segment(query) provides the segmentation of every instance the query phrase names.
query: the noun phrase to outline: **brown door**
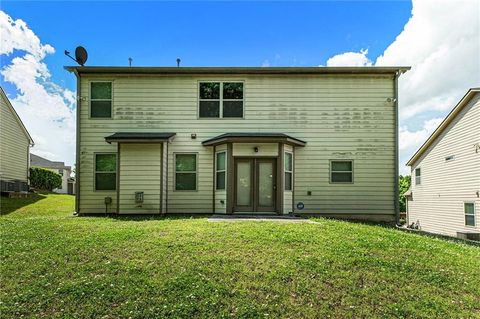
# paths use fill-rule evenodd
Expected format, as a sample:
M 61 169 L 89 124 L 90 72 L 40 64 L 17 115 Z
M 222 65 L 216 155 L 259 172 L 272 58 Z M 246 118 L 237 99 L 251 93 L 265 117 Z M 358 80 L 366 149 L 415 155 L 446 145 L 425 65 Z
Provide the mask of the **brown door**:
M 239 212 L 276 212 L 276 158 L 235 158 L 235 182 L 234 211 Z

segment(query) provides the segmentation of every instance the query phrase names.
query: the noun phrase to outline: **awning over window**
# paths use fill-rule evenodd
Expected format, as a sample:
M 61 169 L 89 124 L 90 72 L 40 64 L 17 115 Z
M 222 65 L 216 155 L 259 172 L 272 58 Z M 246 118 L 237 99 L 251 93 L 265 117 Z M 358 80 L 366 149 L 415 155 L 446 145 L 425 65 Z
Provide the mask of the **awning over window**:
M 302 147 L 306 145 L 306 142 L 301 140 L 282 133 L 227 133 L 220 135 L 202 142 L 203 146 L 212 146 L 221 144 L 229 142 L 246 143 L 283 143 Z
M 105 136 L 105 141 L 109 143 L 115 142 L 120 143 L 142 143 L 163 142 L 168 142 L 172 140 L 177 133 L 163 132 L 118 132 L 114 134 L 106 137 Z

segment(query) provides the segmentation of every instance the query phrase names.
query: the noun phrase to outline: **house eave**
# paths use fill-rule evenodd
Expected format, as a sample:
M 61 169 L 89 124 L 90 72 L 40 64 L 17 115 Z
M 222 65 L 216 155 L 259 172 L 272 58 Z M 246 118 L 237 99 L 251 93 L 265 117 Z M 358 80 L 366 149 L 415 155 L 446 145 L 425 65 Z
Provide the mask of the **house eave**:
M 475 95 L 475 94 L 480 92 L 480 88 L 471 88 L 462 98 L 457 104 L 450 112 L 435 130 L 430 136 L 414 154 L 409 160 L 405 166 L 413 166 L 422 155 L 435 141 L 440 135 L 456 117 L 461 111 Z
M 222 75 L 247 74 L 284 75 L 291 74 L 306 75 L 310 74 L 314 75 L 323 74 L 389 74 L 393 75 L 400 74 L 407 72 L 411 68 L 406 66 L 364 67 L 130 67 L 108 66 L 65 66 L 64 68 L 70 72 L 75 72 L 79 74 L 129 74 L 144 75 L 148 74 L 161 75 L 204 75 L 208 74 L 215 75 L 217 74 Z

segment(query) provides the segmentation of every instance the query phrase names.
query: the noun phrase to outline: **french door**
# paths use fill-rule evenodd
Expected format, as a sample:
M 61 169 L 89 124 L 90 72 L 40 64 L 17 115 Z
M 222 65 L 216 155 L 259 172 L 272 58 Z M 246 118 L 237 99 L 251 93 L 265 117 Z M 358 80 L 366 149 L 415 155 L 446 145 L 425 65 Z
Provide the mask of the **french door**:
M 234 211 L 239 212 L 276 212 L 276 158 L 235 158 L 235 177 L 234 190 L 235 194 L 234 203 Z

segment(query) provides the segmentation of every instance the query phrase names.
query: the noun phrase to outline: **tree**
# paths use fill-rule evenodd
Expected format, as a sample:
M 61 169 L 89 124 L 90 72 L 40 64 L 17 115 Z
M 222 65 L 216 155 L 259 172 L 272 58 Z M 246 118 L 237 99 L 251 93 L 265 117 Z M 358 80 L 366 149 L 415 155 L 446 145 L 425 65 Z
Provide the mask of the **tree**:
M 61 175 L 49 170 L 38 167 L 31 167 L 30 170 L 30 182 L 31 186 L 37 189 L 43 190 L 47 190 L 51 191 L 56 188 L 60 188 L 62 185 L 62 179 Z
M 399 202 L 400 212 L 406 212 L 406 199 L 404 195 L 406 191 L 410 188 L 411 182 L 411 176 L 404 176 L 400 175 L 399 178 Z

